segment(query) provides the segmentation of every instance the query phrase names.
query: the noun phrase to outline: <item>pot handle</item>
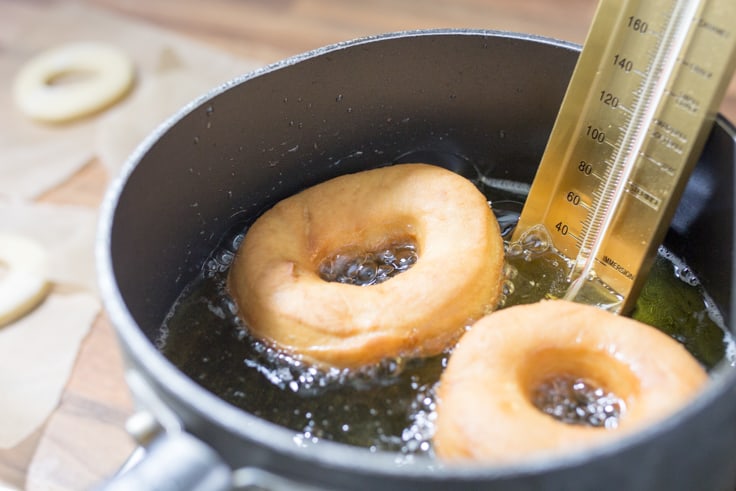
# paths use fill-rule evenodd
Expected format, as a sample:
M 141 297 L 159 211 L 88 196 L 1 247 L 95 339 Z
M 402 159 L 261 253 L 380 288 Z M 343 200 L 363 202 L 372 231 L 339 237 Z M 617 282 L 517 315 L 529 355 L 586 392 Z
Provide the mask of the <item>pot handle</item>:
M 143 490 L 168 491 L 226 491 L 232 489 L 232 471 L 209 446 L 186 432 L 168 433 L 164 432 L 149 444 L 145 457 L 134 466 L 103 484 L 99 491 L 120 491 Z
M 178 417 L 158 396 L 140 373 L 130 367 L 126 372 L 126 380 L 134 397 L 143 408 L 128 418 L 126 429 L 141 446 L 117 475 L 102 484 L 96 491 L 224 491 L 257 490 L 280 491 L 324 491 L 324 489 L 312 487 L 255 467 L 244 467 L 234 470 L 207 444 L 186 432 Z
M 134 455 L 137 459 L 131 458 L 121 471 L 109 480 L 103 483 L 98 491 L 228 491 L 232 489 L 232 470 L 210 446 L 186 432 L 179 418 L 158 396 L 142 374 L 130 366 L 125 373 L 126 381 L 134 398 L 141 408 L 127 420 L 126 430 L 141 446 Z

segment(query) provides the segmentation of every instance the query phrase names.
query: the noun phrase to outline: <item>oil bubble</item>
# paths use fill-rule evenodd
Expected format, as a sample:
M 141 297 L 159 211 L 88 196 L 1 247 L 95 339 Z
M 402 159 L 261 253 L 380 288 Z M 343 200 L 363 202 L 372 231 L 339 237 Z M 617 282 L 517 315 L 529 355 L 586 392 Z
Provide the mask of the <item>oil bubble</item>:
M 549 250 L 552 243 L 550 236 L 545 227 L 541 225 L 536 225 L 523 233 L 519 240 L 523 249 L 533 255 L 543 254 Z

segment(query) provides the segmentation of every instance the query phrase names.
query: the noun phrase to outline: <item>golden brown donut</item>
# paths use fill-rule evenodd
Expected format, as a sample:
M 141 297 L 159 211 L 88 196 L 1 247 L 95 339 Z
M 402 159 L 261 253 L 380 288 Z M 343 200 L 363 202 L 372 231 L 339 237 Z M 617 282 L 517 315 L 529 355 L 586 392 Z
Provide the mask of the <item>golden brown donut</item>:
M 707 380 L 706 372 L 681 345 L 659 330 L 631 319 L 615 315 L 592 306 L 554 300 L 500 310 L 478 321 L 458 343 L 440 380 L 436 429 L 433 442 L 438 456 L 447 461 L 474 461 L 504 464 L 535 457 L 546 457 L 604 443 L 664 417 L 695 396 Z M 533 391 L 546 381 L 564 376 L 585 378 L 607 392 L 611 392 L 623 400 L 625 408 L 615 429 L 564 423 L 544 413 L 531 403 Z
M 439 353 L 456 340 L 468 325 L 495 307 L 500 292 L 504 252 L 498 224 L 485 198 L 470 181 L 446 169 L 426 164 L 401 164 L 338 177 L 307 189 L 280 202 L 261 216 L 249 229 L 233 263 L 228 281 L 230 291 L 238 305 L 242 318 L 257 337 L 313 362 L 340 367 L 357 367 L 399 356 L 427 356 Z M 396 241 L 408 241 L 415 244 L 418 258 L 412 268 L 379 284 L 364 286 L 326 281 L 319 276 L 320 262 L 343 250 L 375 250 Z

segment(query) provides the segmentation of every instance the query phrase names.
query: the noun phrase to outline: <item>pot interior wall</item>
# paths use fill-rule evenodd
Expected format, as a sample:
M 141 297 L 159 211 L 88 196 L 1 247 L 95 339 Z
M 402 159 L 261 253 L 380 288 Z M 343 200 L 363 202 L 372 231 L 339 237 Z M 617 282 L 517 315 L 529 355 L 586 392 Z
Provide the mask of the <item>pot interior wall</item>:
M 126 305 L 141 328 L 151 337 L 171 304 L 222 236 L 236 223 L 246 222 L 283 197 L 332 176 L 398 161 L 422 160 L 445 165 L 467 174 L 475 166 L 489 177 L 530 183 L 575 61 L 575 52 L 545 43 L 532 43 L 511 37 L 495 38 L 457 34 L 398 38 L 336 50 L 248 79 L 198 106 L 157 139 L 141 157 L 118 202 L 111 239 L 115 275 Z

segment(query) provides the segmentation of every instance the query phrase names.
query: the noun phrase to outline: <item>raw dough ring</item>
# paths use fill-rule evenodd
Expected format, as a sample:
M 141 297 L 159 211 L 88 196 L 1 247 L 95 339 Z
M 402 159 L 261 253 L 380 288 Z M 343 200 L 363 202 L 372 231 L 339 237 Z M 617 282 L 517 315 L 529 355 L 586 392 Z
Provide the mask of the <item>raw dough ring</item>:
M 0 235 L 0 326 L 10 323 L 24 315 L 37 306 L 45 297 L 49 290 L 50 284 L 47 278 L 47 255 L 44 247 L 32 240 L 23 237 L 12 235 Z
M 14 82 L 13 92 L 15 102 L 22 111 L 33 119 L 45 122 L 58 123 L 76 119 L 94 113 L 107 107 L 125 95 L 132 85 L 134 77 L 134 69 L 132 61 L 124 52 L 110 45 L 94 42 L 78 42 L 64 45 L 42 52 L 27 62 L 18 73 Z M 79 79 L 55 85 L 54 80 L 60 77 L 78 75 Z
M 456 341 L 467 325 L 494 307 L 501 289 L 504 250 L 498 224 L 485 198 L 470 181 L 444 168 L 423 164 L 401 164 L 338 177 L 305 190 L 278 203 L 259 218 L 248 231 L 231 268 L 228 285 L 247 325 L 257 337 L 316 362 L 339 367 L 356 367 L 399 356 L 425 356 L 437 354 Z M 374 250 L 392 238 L 409 239 L 416 244 L 418 259 L 411 268 L 379 284 L 363 286 L 324 281 L 319 275 L 319 263 L 345 246 Z
M 631 319 L 615 315 L 592 306 L 557 300 L 513 307 L 496 312 L 478 321 L 457 345 L 441 378 L 438 393 L 438 408 L 434 445 L 438 456 L 449 461 L 466 460 L 502 464 L 574 451 L 611 440 L 664 417 L 695 396 L 708 379 L 705 371 L 681 345 L 659 330 Z M 537 409 L 530 401 L 532 390 L 546 379 L 564 375 L 586 378 L 625 401 L 625 409 L 615 430 L 563 423 Z

